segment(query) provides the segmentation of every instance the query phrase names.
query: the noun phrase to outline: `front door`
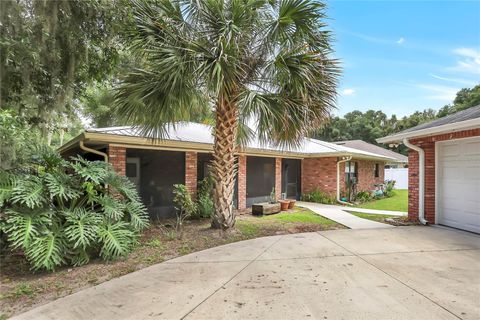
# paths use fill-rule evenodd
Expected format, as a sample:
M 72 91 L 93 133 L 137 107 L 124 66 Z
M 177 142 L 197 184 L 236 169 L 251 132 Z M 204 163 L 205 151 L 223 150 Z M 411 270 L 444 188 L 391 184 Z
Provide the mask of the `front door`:
M 140 158 L 138 157 L 127 157 L 126 162 L 126 175 L 131 182 L 135 184 L 137 191 L 140 191 Z
M 300 183 L 301 171 L 300 173 L 301 164 L 300 160 L 294 159 L 282 159 L 282 193 L 285 193 L 286 197 L 291 199 L 295 199 L 300 200 L 300 187 L 301 187 Z

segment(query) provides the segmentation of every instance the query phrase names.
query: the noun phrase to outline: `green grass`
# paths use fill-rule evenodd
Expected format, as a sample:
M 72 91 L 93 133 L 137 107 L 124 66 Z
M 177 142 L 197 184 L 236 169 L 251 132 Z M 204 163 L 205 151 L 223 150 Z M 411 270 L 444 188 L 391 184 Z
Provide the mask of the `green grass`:
M 372 209 L 379 210 L 384 210 L 397 211 L 408 212 L 408 190 L 394 190 L 394 194 L 392 197 L 368 202 L 358 206 L 360 208 Z
M 379 222 L 383 222 L 385 218 L 391 218 L 396 217 L 391 215 L 375 214 L 371 214 L 358 212 L 352 211 L 346 211 L 356 216 L 361 218 L 375 221 Z
M 261 219 L 270 220 L 276 220 L 285 222 L 300 223 L 307 223 L 327 225 L 331 225 L 335 224 L 335 222 L 312 212 L 311 210 L 301 209 L 294 212 L 282 212 L 278 214 L 261 217 Z

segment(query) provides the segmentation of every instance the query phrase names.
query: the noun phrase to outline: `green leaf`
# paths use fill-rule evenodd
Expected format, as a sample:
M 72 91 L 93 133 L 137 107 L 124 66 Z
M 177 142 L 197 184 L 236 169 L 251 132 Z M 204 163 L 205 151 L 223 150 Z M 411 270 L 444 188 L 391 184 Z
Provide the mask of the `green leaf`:
M 21 204 L 26 206 L 31 209 L 42 206 L 46 201 L 44 190 L 44 187 L 42 181 L 39 177 L 31 175 L 27 175 L 22 177 L 22 179 L 18 181 L 12 192 L 12 202 L 15 204 Z
M 0 171 L 0 207 L 4 205 L 10 198 L 12 194 L 17 182 L 15 176 L 4 171 Z
M 148 227 L 149 225 L 149 216 L 147 212 L 146 207 L 140 202 L 130 201 L 132 202 L 127 203 L 126 206 L 126 211 L 128 214 L 130 218 L 130 222 L 132 226 L 135 230 L 142 230 Z
M 116 258 L 122 256 L 126 255 L 132 248 L 136 242 L 136 234 L 129 229 L 129 224 L 125 222 L 122 221 L 111 224 L 112 223 L 105 224 L 100 226 L 99 233 L 102 241 L 102 245 L 100 253 L 101 257 L 107 260 L 111 260 Z
M 40 235 L 41 231 L 46 229 L 49 225 L 51 212 L 43 209 L 29 210 L 21 211 L 21 210 L 10 209 L 6 211 L 7 216 L 5 230 L 12 247 L 13 248 L 22 248 L 24 249 L 28 248 L 33 240 Z
M 122 219 L 124 215 L 125 205 L 121 202 L 109 196 L 105 195 L 102 197 L 98 198 L 98 202 L 102 207 L 102 211 L 108 219 L 112 220 L 113 222 L 118 221 Z
M 63 235 L 59 231 L 55 232 L 51 231 L 43 236 L 36 238 L 26 250 L 26 257 L 32 264 L 32 268 L 36 270 L 40 269 L 53 270 L 57 267 L 66 264 L 66 257 L 68 250 L 67 242 Z
M 72 185 L 72 177 L 62 172 L 57 172 L 51 173 L 47 173 L 44 178 L 47 187 L 52 197 L 57 197 L 63 200 L 71 200 L 80 197 L 81 193 L 79 190 L 75 189 Z
M 84 179 L 93 183 L 98 184 L 104 183 L 106 177 L 108 172 L 106 163 L 101 161 L 89 161 L 84 159 L 80 157 L 72 157 L 71 159 L 72 161 L 71 166 L 75 171 L 75 173 Z
M 73 248 L 85 250 L 90 246 L 95 243 L 98 233 L 98 225 L 102 222 L 102 218 L 95 212 L 88 211 L 84 208 L 77 208 L 72 211 L 66 213 L 66 221 L 65 236 L 73 244 Z

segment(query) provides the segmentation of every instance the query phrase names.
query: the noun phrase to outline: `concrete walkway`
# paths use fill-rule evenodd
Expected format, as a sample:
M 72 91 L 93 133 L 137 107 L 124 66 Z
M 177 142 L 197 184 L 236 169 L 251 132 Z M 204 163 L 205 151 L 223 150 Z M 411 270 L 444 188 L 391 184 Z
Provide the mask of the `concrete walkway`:
M 57 300 L 16 317 L 16 320 L 34 320 L 56 319 L 60 320 L 175 319 L 430 319 L 480 319 L 480 237 L 464 232 L 433 227 L 413 226 L 384 229 L 354 230 L 341 230 L 268 237 L 230 244 L 191 254 L 135 272 Z
M 297 202 L 298 206 L 301 206 L 309 209 L 318 214 L 343 225 L 351 229 L 364 229 L 387 228 L 394 228 L 394 226 L 387 224 L 374 221 L 366 219 L 360 218 L 345 211 L 346 210 L 357 211 L 358 209 L 354 208 L 344 207 L 332 205 L 328 205 L 308 202 Z

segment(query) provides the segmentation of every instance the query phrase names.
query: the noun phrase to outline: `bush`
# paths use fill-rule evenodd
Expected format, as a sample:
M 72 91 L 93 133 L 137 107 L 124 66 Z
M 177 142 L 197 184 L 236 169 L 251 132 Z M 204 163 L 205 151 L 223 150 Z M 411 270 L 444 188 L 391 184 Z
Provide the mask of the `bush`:
M 394 188 L 396 181 L 394 180 L 386 180 L 385 183 L 385 187 L 384 196 L 387 197 L 392 197 L 394 194 Z
M 314 191 L 302 195 L 301 198 L 302 201 L 312 202 L 326 204 L 335 204 L 336 202 L 336 198 L 327 193 L 322 191 L 319 189 L 315 189 Z
M 211 176 L 208 176 L 199 182 L 198 193 L 197 198 L 198 196 L 197 204 L 198 208 L 197 213 L 198 218 L 209 218 L 213 215 L 214 209 L 214 204 L 212 196 L 213 188 L 213 180 Z
M 371 192 L 367 191 L 359 191 L 355 196 L 355 200 L 361 203 L 364 203 L 373 200 L 374 197 Z
M 136 243 L 141 230 L 147 227 L 149 223 L 146 209 L 140 200 L 134 185 L 125 177 L 118 176 L 109 165 L 103 162 L 91 162 L 78 157 L 72 158 L 72 162 L 66 161 L 56 152 L 45 148 L 20 170 L 0 171 L 0 226 L 7 237 L 9 248 L 22 251 L 33 269 L 53 270 L 61 265 L 72 265 L 76 266 L 88 263 L 91 258 L 99 256 L 107 261 L 128 254 Z
M 185 185 L 181 184 L 174 184 L 174 190 L 173 188 L 174 197 L 173 201 L 175 205 L 176 213 L 176 230 L 178 238 L 182 239 L 183 235 L 183 222 L 187 219 L 195 215 L 198 209 L 196 204 L 191 198 L 191 196 L 187 189 Z

